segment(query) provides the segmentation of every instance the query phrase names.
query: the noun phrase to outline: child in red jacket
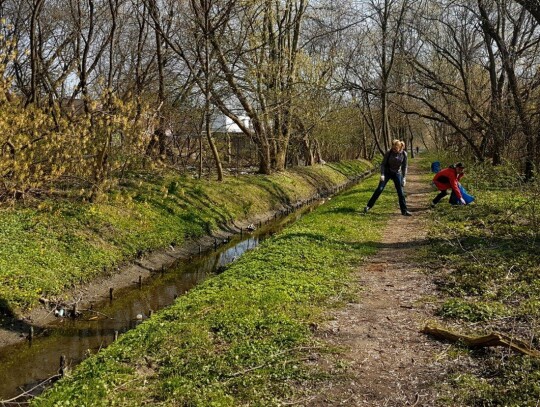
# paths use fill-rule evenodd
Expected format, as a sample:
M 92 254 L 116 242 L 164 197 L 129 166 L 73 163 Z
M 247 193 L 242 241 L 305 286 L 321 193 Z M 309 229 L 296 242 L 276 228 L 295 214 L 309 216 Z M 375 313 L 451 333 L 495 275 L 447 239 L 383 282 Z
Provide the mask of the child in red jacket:
M 434 176 L 433 181 L 434 184 L 440 192 L 433 200 L 431 204 L 432 208 L 443 198 L 448 194 L 448 190 L 451 189 L 462 204 L 466 204 L 459 187 L 459 181 L 464 175 L 464 166 L 462 163 L 458 163 L 440 171 Z

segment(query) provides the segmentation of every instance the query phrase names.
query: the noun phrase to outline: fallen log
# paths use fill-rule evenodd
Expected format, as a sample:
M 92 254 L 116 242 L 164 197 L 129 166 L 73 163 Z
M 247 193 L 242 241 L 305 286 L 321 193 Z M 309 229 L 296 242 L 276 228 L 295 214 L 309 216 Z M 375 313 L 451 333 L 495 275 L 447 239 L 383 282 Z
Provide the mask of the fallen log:
M 439 327 L 427 324 L 421 332 L 435 337 L 439 339 L 445 339 L 454 342 L 459 342 L 468 347 L 474 348 L 485 347 L 502 346 L 532 357 L 540 358 L 540 351 L 533 348 L 527 343 L 521 340 L 499 333 L 492 333 L 482 336 L 469 336 L 456 333 L 450 331 Z

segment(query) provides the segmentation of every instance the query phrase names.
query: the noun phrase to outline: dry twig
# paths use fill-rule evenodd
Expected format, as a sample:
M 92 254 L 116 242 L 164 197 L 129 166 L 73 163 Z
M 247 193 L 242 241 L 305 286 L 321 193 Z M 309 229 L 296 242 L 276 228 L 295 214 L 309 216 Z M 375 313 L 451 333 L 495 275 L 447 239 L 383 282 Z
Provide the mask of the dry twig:
M 32 392 L 36 389 L 43 386 L 47 383 L 62 376 L 60 374 L 56 374 L 39 383 L 35 386 L 28 390 L 10 399 L 4 400 L 0 400 L 0 405 L 9 404 L 15 404 L 15 403 L 19 404 L 22 402 L 20 402 L 15 401 L 24 397 L 32 396 Z

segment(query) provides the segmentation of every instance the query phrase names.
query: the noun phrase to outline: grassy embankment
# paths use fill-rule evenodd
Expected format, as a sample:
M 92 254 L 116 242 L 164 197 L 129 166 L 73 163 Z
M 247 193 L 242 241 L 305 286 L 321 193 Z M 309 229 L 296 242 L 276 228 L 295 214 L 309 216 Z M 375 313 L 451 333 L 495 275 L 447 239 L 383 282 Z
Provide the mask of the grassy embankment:
M 227 178 L 224 182 L 200 181 L 184 177 L 134 177 L 107 195 L 102 203 L 83 203 L 79 201 L 48 200 L 23 207 L 5 207 L 0 210 L 0 312 L 25 311 L 35 306 L 40 297 L 54 298 L 62 295 L 66 288 L 89 281 L 112 270 L 122 262 L 131 260 L 143 252 L 173 245 L 181 245 L 186 239 L 211 234 L 221 226 L 235 220 L 242 221 L 311 196 L 317 192 L 342 183 L 372 166 L 366 162 L 356 161 L 308 168 L 300 168 L 271 176 L 256 175 Z
M 104 350 L 86 360 L 71 374 L 33 402 L 38 406 L 158 405 L 163 406 L 265 406 L 278 405 L 284 400 L 295 402 L 303 397 L 294 391 L 307 381 L 323 379 L 318 373 L 307 368 L 304 357 L 312 347 L 318 347 L 309 328 L 323 318 L 325 310 L 351 299 L 351 293 L 358 288 L 349 285 L 349 274 L 368 255 L 374 252 L 382 229 L 388 218 L 398 210 L 395 195 L 391 190 L 382 195 L 375 210 L 368 216 L 358 216 L 377 183 L 378 177 L 371 178 L 332 199 L 278 235 L 273 237 L 229 266 L 225 272 L 203 283 L 178 299 L 172 306 L 157 313 Z
M 430 234 L 432 245 L 428 255 L 444 299 L 439 308 L 440 324 L 459 333 L 480 336 L 495 331 L 529 342 L 536 348 L 540 349 L 540 268 L 538 260 L 540 249 L 540 190 L 538 182 L 522 184 L 513 169 L 508 167 L 494 169 L 488 166 L 469 167 L 463 183 L 476 198 L 476 203 L 466 207 L 452 207 L 444 200 L 433 212 Z M 450 376 L 441 389 L 443 402 L 449 405 L 478 406 L 536 406 L 540 399 L 540 361 L 502 348 L 473 350 L 457 345 L 446 354 L 451 368 Z

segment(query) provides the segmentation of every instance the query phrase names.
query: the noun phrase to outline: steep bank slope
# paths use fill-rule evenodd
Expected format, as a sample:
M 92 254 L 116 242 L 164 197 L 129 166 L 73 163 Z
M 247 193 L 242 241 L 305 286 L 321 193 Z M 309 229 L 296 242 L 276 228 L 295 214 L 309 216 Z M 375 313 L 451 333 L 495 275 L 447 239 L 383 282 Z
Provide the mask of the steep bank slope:
M 303 380 L 317 381 L 320 375 L 304 363 L 319 346 L 312 334 L 327 309 L 349 300 L 356 289 L 350 285 L 350 275 L 366 256 L 372 255 L 381 236 L 382 228 L 397 205 L 394 193 L 384 194 L 376 206 L 382 213 L 369 219 L 359 214 L 378 181 L 378 177 L 372 177 L 353 188 L 334 197 L 292 226 L 268 240 L 230 265 L 226 271 L 196 287 L 177 299 L 171 307 L 158 312 L 103 351 L 85 361 L 48 393 L 34 402 L 39 406 L 80 405 L 206 405 L 225 406 L 258 405 L 270 406 L 296 402 L 295 384 Z
M 281 209 L 342 184 L 370 169 L 371 164 L 362 160 L 297 169 L 270 176 L 254 175 L 228 178 L 222 183 L 171 176 L 158 178 L 133 177 L 109 194 L 104 202 L 90 203 L 62 200 L 45 200 L 33 206 L 1 209 L 0 214 L 0 309 L 5 322 L 9 314 L 42 316 L 38 302 L 39 298 L 53 303 L 82 295 L 89 296 L 88 285 L 100 290 L 122 283 L 121 271 L 132 268 L 121 265 L 138 260 L 152 265 L 148 269 L 173 260 L 183 254 L 182 249 L 188 241 L 222 233 L 225 228 L 232 231 Z M 20 329 L 14 329 L 12 333 L 18 337 Z M 175 252 L 173 258 L 163 251 Z M 25 323 L 40 323 L 28 319 Z

